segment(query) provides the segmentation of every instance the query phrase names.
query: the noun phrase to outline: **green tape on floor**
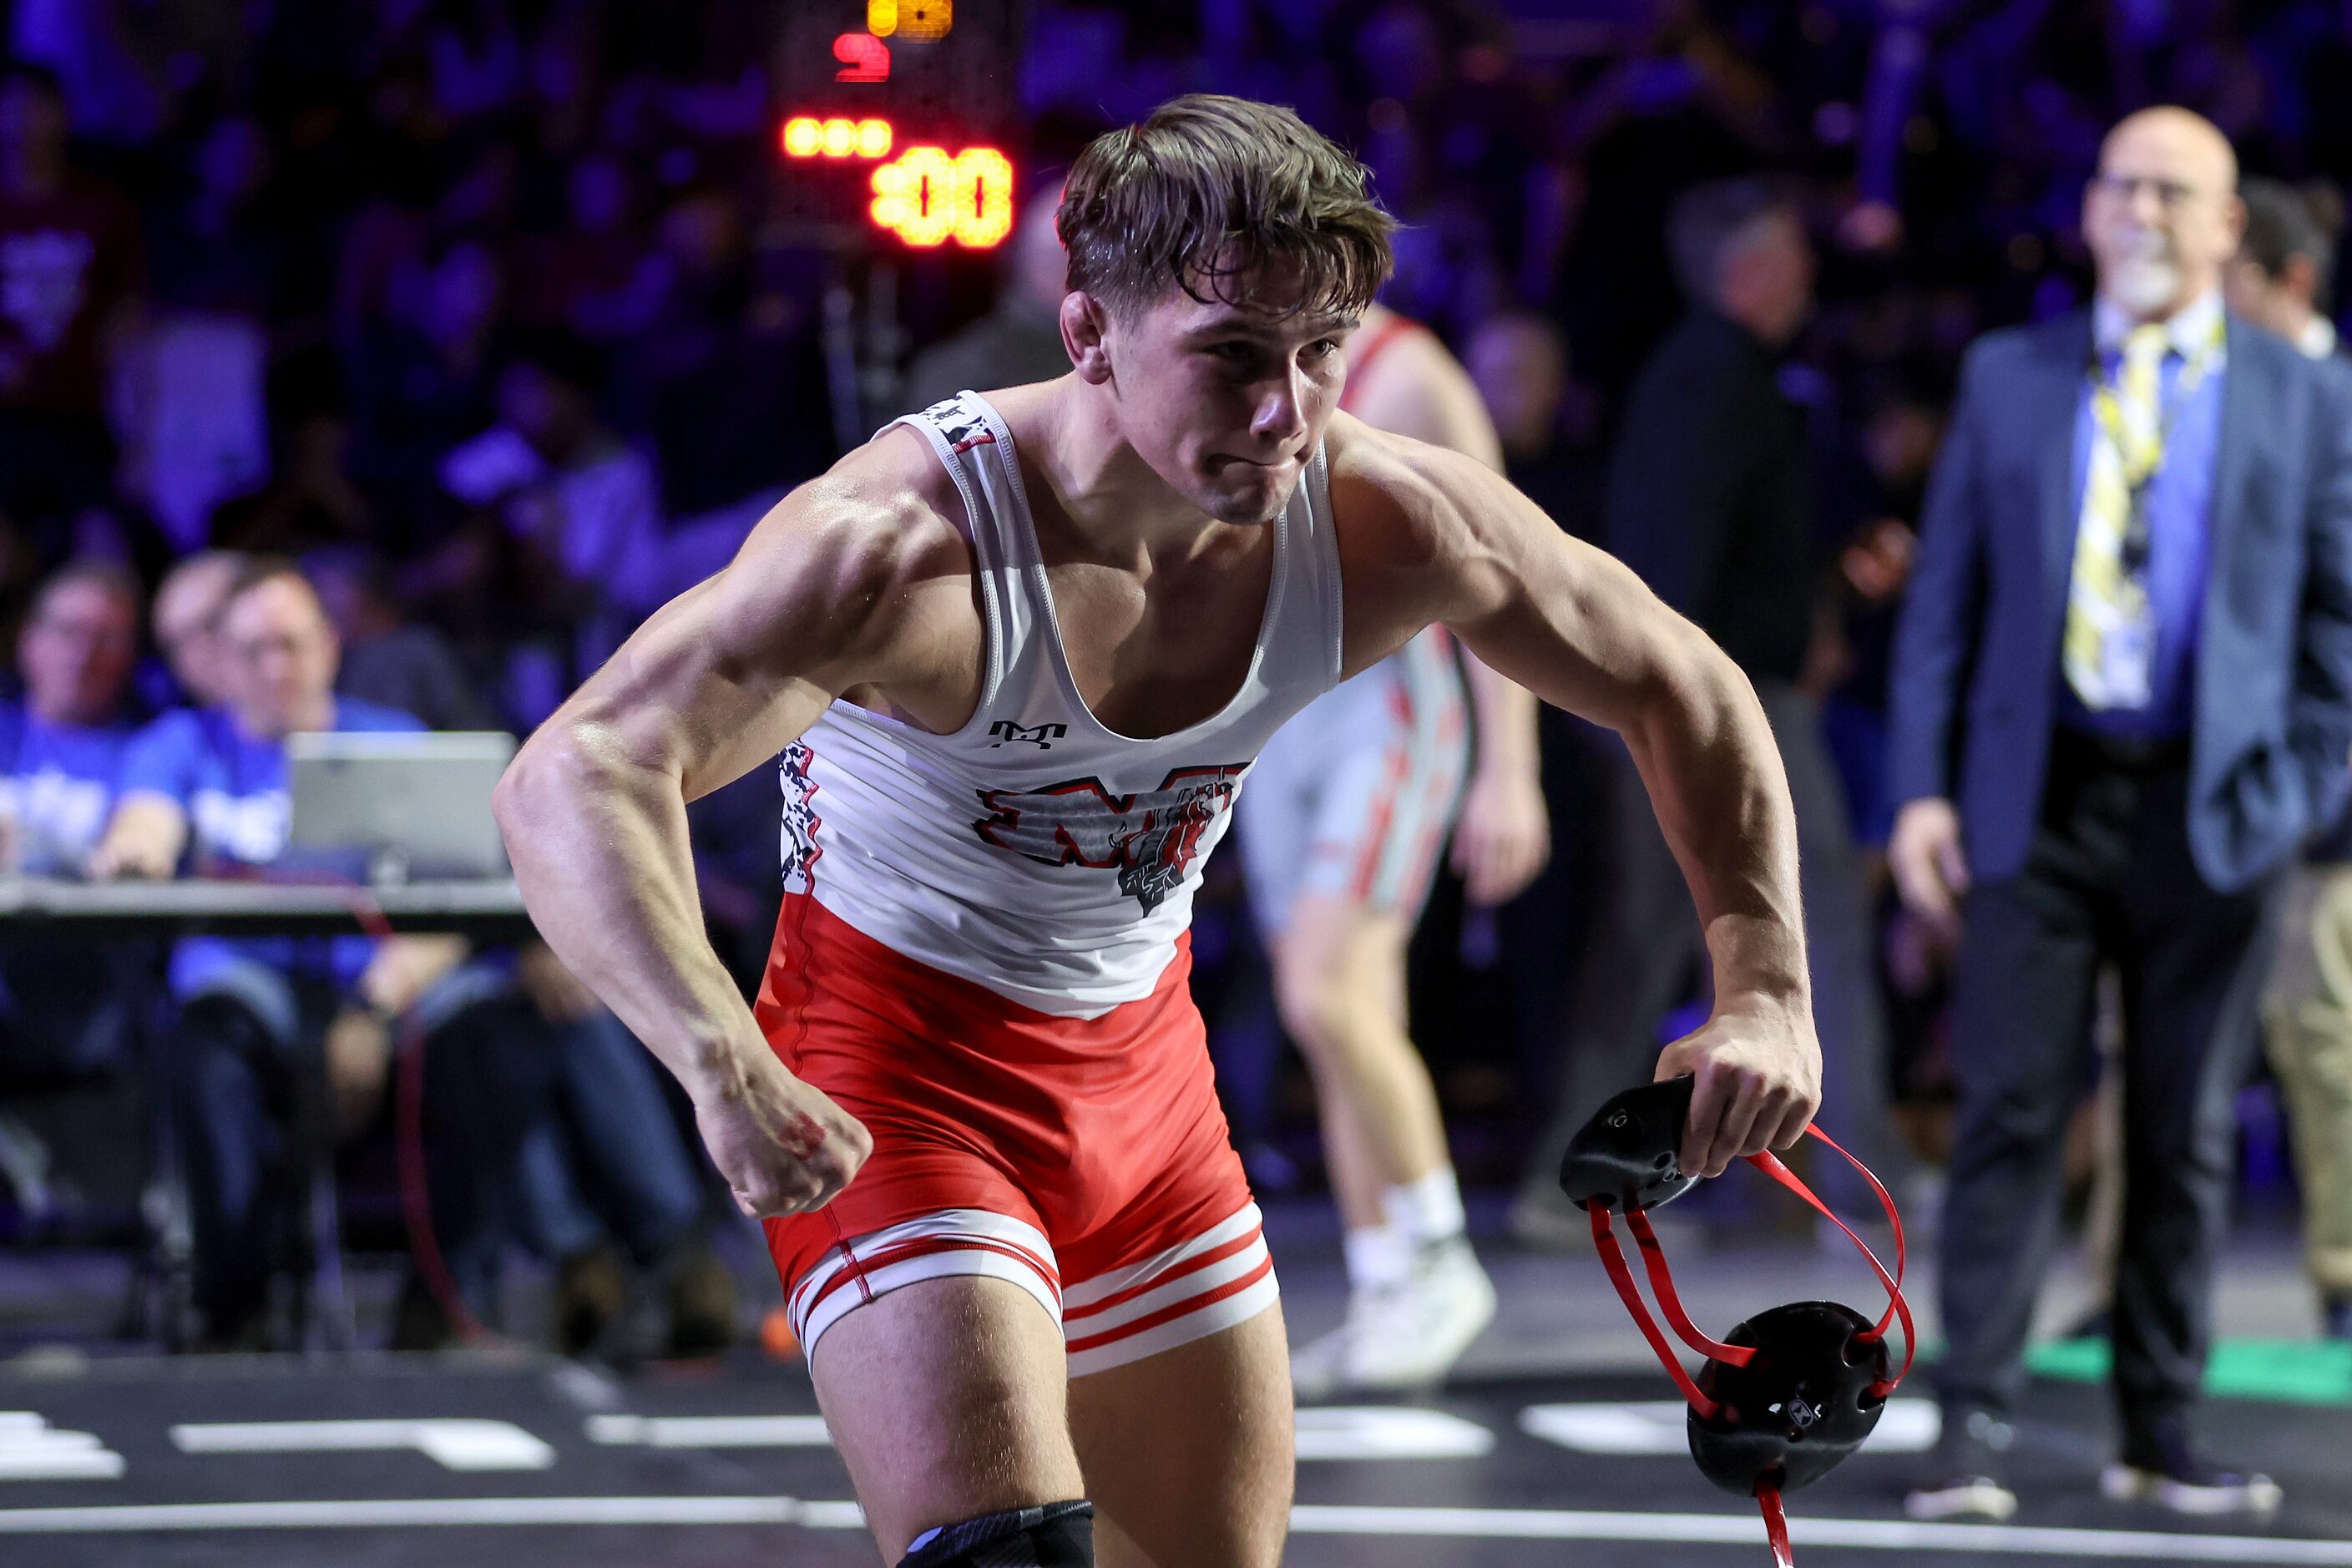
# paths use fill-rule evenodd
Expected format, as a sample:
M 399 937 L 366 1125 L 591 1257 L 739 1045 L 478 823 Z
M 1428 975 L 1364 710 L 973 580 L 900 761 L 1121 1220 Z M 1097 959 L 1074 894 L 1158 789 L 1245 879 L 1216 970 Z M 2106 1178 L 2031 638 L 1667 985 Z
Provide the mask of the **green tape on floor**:
M 2315 1341 L 2225 1340 L 2217 1346 L 2206 1368 L 2205 1391 L 2211 1395 L 2311 1405 L 2352 1405 L 2352 1342 Z M 2027 1358 L 2028 1370 L 2039 1375 L 2082 1382 L 2104 1382 L 2109 1374 L 2112 1350 L 2105 1339 L 2081 1339 L 2047 1343 L 2030 1350 Z

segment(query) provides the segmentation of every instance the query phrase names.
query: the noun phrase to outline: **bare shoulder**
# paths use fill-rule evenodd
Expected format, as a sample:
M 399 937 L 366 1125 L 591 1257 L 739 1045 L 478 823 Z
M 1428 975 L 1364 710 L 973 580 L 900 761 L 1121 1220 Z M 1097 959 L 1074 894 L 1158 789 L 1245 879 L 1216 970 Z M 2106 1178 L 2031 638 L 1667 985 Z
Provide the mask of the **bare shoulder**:
M 894 639 L 927 610 L 942 589 L 954 603 L 968 603 L 974 563 L 962 502 L 954 484 L 919 432 L 898 426 L 848 454 L 825 474 L 794 489 L 764 516 L 719 581 L 729 613 L 756 626 L 772 619 L 823 627 L 835 637 Z
M 1341 414 L 1327 434 L 1326 449 L 1348 626 L 1347 665 L 1362 668 L 1433 621 L 1462 630 L 1535 597 L 1577 597 L 1611 574 L 1608 558 L 1568 535 L 1500 474 L 1461 452 L 1378 429 Z
M 946 571 L 969 573 L 971 563 L 962 504 L 955 485 L 919 433 L 898 426 L 843 457 L 828 472 L 787 494 L 757 525 L 738 561 L 765 566 L 814 560 L 888 581 Z
M 1492 491 L 1517 492 L 1472 458 L 1441 446 L 1377 427 L 1344 413 L 1335 416 L 1326 437 L 1326 458 L 1344 568 L 1370 572 L 1421 572 L 1456 565 L 1484 547 L 1476 520 L 1491 508 Z

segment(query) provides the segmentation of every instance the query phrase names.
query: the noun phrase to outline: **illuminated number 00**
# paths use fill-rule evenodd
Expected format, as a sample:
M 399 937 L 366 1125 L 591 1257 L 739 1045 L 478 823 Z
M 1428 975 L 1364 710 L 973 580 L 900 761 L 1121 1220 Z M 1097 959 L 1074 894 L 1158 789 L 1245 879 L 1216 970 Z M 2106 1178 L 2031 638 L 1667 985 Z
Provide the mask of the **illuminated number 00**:
M 968 248 L 995 247 L 1009 234 L 1013 220 L 1013 167 L 1002 153 L 992 148 L 966 149 L 951 159 L 942 148 L 919 145 L 873 171 L 871 218 L 879 226 L 898 234 L 908 244 L 920 247 L 937 247 L 950 237 Z

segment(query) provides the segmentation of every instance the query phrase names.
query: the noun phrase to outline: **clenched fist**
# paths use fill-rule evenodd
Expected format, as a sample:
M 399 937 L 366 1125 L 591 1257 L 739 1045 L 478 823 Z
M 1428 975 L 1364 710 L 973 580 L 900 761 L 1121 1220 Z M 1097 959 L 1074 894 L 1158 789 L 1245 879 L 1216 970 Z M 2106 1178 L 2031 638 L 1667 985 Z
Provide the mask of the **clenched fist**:
M 841 1194 L 873 1151 L 866 1129 L 817 1089 L 796 1079 L 763 1047 L 743 1051 L 719 1081 L 695 1095 L 697 1123 L 709 1152 L 744 1214 L 757 1219 L 815 1210 Z

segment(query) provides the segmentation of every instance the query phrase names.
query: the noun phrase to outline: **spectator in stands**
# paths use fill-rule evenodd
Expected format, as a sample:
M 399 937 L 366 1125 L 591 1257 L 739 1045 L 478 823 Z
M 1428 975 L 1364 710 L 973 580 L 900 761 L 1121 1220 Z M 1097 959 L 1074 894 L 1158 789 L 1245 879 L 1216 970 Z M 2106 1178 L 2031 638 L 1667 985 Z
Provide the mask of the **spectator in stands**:
M 722 185 L 690 186 L 660 218 L 653 272 L 662 287 L 635 332 L 615 346 L 621 369 L 614 415 L 651 437 L 668 516 L 689 519 L 740 501 L 755 493 L 797 484 L 824 470 L 840 450 L 827 364 L 818 343 L 818 284 L 770 275 L 751 244 L 751 222 L 735 193 Z
M 212 547 L 255 553 L 296 554 L 327 546 L 368 544 L 379 538 L 375 506 L 350 471 L 352 421 L 334 374 L 314 356 L 284 364 L 270 375 L 269 396 L 274 451 L 269 478 L 260 488 L 224 501 L 211 511 L 207 531 Z
M 71 562 L 44 583 L 18 639 L 17 658 L 26 689 L 21 703 L 0 704 L 0 873 L 79 878 L 102 833 L 116 797 L 124 752 L 138 727 L 130 692 L 141 616 L 139 586 L 127 572 L 109 562 Z M 10 934 L 0 945 L 0 1079 L 20 1077 L 28 1067 L 80 1072 L 113 1058 L 121 1049 L 125 1015 L 107 955 L 86 942 Z
M 2352 729 L 2352 401 L 2344 380 L 2224 311 L 2220 285 L 2244 224 L 2233 150 L 2212 125 L 2183 109 L 2134 113 L 2109 132 L 2081 207 L 2099 287 L 2095 308 L 1981 339 L 1970 351 L 1925 512 L 1893 669 L 1891 868 L 1906 906 L 1959 935 L 1952 1022 L 1959 1102 L 1942 1239 L 1944 1442 L 1933 1480 L 1909 1500 L 1916 1517 L 2008 1514 L 2009 1426 L 2040 1279 L 2059 1227 L 2064 1134 L 2085 1077 L 2089 1029 L 2102 969 L 2120 969 L 2125 1192 L 2114 1292 L 2112 1377 L 2123 1443 L 2105 1489 L 2198 1515 L 2274 1510 L 2278 1487 L 2204 1460 L 2189 1429 L 2210 1341 L 2213 1279 L 2232 1191 L 2234 1096 L 2249 1065 L 2284 864 L 2344 805 Z
M 262 316 L 282 294 L 287 246 L 282 215 L 270 201 L 270 150 L 265 127 L 248 115 L 230 114 L 216 119 L 192 148 L 185 194 L 152 214 L 147 226 L 154 295 L 159 305 Z
M 525 1154 L 566 1097 L 586 1101 L 593 1122 L 580 1152 L 596 1162 L 583 1186 L 604 1198 L 639 1265 L 667 1268 L 694 1236 L 698 1209 L 691 1170 L 644 1056 L 604 1013 L 583 1014 L 544 964 L 520 963 L 509 980 L 491 964 L 460 965 L 463 945 L 446 938 L 186 939 L 173 952 L 170 989 L 178 1006 L 174 1092 L 194 1219 L 196 1296 L 206 1344 L 246 1347 L 267 1342 L 272 1227 L 307 1205 L 338 1133 L 366 1125 L 379 1100 L 395 1027 L 425 1034 L 428 1158 L 440 1247 L 476 1312 L 487 1312 L 502 1241 L 534 1227 Z M 415 731 L 414 717 L 334 694 L 338 641 L 312 587 L 292 564 L 265 558 L 247 564 L 217 615 L 227 687 L 224 707 L 168 714 L 142 733 L 124 763 L 120 804 L 91 862 L 96 875 L 352 873 L 348 857 L 288 850 L 287 735 L 298 731 Z M 431 1338 L 435 1317 L 413 1279 L 400 1330 L 412 1342 Z
M 657 481 L 650 461 L 602 421 L 593 399 L 600 369 L 594 351 L 576 337 L 549 331 L 522 338 L 498 382 L 499 424 L 451 451 L 440 465 L 447 491 L 493 518 L 503 537 L 464 559 L 477 571 L 502 558 L 514 565 L 513 591 L 534 625 L 525 629 L 554 633 L 555 678 L 516 700 L 517 718 L 527 727 L 540 721 L 665 598 Z M 478 594 L 487 586 L 478 578 L 467 585 Z
M 67 153 L 68 105 L 58 78 L 45 68 L 19 61 L 0 67 L 0 274 L 7 282 L 0 291 L 0 509 L 35 526 L 51 559 L 62 553 L 70 522 L 84 509 L 105 501 L 111 492 L 114 450 L 104 416 L 108 364 L 141 288 L 141 249 L 135 212 L 115 189 L 75 169 Z
M 1059 178 L 1044 181 L 1023 209 L 1005 258 L 997 301 L 989 314 L 920 353 L 910 365 L 900 403 L 905 411 L 918 410 L 962 390 L 1006 386 L 1057 378 L 1071 368 L 1061 335 L 1059 311 L 1066 289 L 1066 258 L 1055 225 L 1062 191 Z
M 2290 887 L 2281 957 L 2264 1004 L 2269 1052 L 2289 1110 L 2304 1203 L 2306 1270 L 2318 1292 L 2323 1331 L 2335 1339 L 2352 1341 L 2352 817 L 2319 836 Z M 2239 188 L 2248 212 L 2244 237 L 2223 279 L 2231 310 L 2285 338 L 2340 379 L 2352 381 L 2352 370 L 2327 315 L 2341 207 L 2330 192 L 2317 198 L 2275 181 L 2249 178 Z
M 1507 472 L 1515 486 L 1538 502 L 1557 523 L 1580 538 L 1597 542 L 1602 531 L 1601 474 L 1597 464 L 1572 446 L 1563 424 L 1569 393 L 1567 351 L 1558 330 L 1548 319 L 1512 310 L 1487 318 L 1468 338 L 1463 360 L 1488 409 L 1503 444 Z
M 139 586 L 125 570 L 109 562 L 71 562 L 43 583 L 18 640 L 17 662 L 26 688 L 23 702 L 0 704 L 0 874 L 78 878 L 105 824 L 116 793 L 123 753 L 137 728 L 130 694 L 141 613 Z M 61 1088 L 120 1062 L 126 1049 L 129 1018 L 111 952 L 84 941 L 11 932 L 0 939 L 0 1096 Z M 40 1215 L 56 1202 L 49 1148 L 32 1127 L 0 1110 L 0 1187 L 14 1186 L 19 1212 Z
M 172 569 L 158 586 L 152 612 L 155 644 L 162 654 L 180 700 L 196 707 L 211 707 L 227 700 L 227 674 L 215 623 L 230 587 L 244 568 L 245 557 L 227 550 L 211 550 L 187 557 Z
M 352 471 L 365 493 L 376 498 L 386 526 L 374 542 L 403 553 L 428 547 L 446 531 L 446 504 L 434 479 L 436 466 L 451 447 L 484 427 L 496 415 L 499 340 L 507 292 L 505 263 L 498 247 L 478 237 L 465 236 L 445 242 L 420 270 L 403 273 L 412 286 L 396 292 L 394 310 L 363 324 L 352 353 L 348 383 L 354 395 Z
M 336 632 L 342 651 L 335 687 L 339 694 L 413 714 L 429 729 L 442 731 L 499 729 L 499 718 L 475 689 L 454 646 L 437 627 L 405 619 L 389 590 L 389 571 L 380 557 L 360 546 L 318 550 L 304 557 L 302 563 Z
M 1897 1152 L 1886 1132 L 1886 1035 L 1873 969 L 1873 931 L 1846 804 L 1821 737 L 1818 699 L 1801 688 L 1824 588 L 1809 463 L 1805 410 L 1782 391 L 1778 369 L 1812 306 L 1813 258 L 1798 211 L 1771 185 L 1746 179 L 1698 186 L 1675 205 L 1671 240 L 1690 311 L 1637 376 L 1608 480 L 1609 543 L 1671 605 L 1696 620 L 1748 675 L 1772 721 L 1790 784 L 1806 875 L 1808 951 L 1824 1067 L 1823 1121 L 1864 1160 L 1891 1179 Z M 1522 1191 L 1523 1205 L 1539 1201 L 1535 1176 L 1555 1167 L 1569 1137 L 1609 1095 L 1651 1076 L 1661 1019 L 1694 996 L 1706 956 L 1705 935 L 1629 759 L 1617 748 L 1610 839 L 1617 862 L 1598 894 L 1605 910 L 1571 1000 L 1566 1091 Z

